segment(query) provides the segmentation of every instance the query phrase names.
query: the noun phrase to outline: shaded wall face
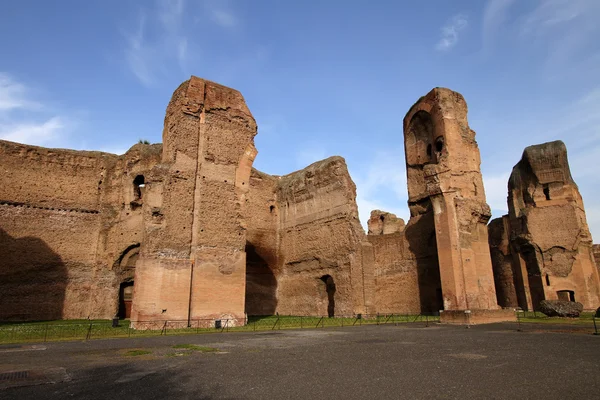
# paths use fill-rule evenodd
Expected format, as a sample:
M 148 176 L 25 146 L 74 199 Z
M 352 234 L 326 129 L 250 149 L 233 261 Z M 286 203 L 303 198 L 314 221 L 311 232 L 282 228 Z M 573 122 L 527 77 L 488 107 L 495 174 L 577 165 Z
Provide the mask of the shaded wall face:
M 279 209 L 276 199 L 277 178 L 253 170 L 250 179 L 250 187 L 246 204 L 247 225 L 246 264 L 246 278 L 245 311 L 248 315 L 274 315 L 277 307 L 277 281 L 276 274 L 280 274 L 278 251 L 278 233 Z
M 490 251 L 494 275 L 494 279 L 498 304 L 502 307 L 518 307 L 519 305 L 515 280 L 515 275 L 513 271 L 513 258 L 511 252 L 509 240 L 509 231 L 510 227 L 507 215 L 493 220 L 489 223 L 488 228 Z
M 280 314 L 307 315 L 329 315 L 328 308 L 330 302 L 327 286 L 321 278 L 328 275 L 335 281 L 335 315 L 349 315 L 356 311 L 363 312 L 362 279 L 362 259 L 360 242 L 365 236 L 359 222 L 355 198 L 355 187 L 350 178 L 344 160 L 338 157 L 333 157 L 314 164 L 304 169 L 281 178 L 278 185 L 277 198 L 279 205 L 279 251 L 281 268 L 277 275 L 278 288 L 277 293 L 278 302 L 277 309 Z
M 575 291 L 575 300 L 581 302 L 585 308 L 595 308 L 600 301 L 600 285 L 593 255 L 591 237 L 587 223 L 582 200 L 576 185 L 571 176 L 566 153 L 566 148 L 562 142 L 551 142 L 526 148 L 520 161 L 514 168 L 509 181 L 509 210 L 512 244 L 525 268 L 521 268 L 524 282 L 529 280 L 528 293 L 530 297 L 527 307 L 536 309 L 542 299 L 559 299 L 559 292 L 568 291 Z
M 95 266 L 95 256 L 100 218 L 100 192 L 104 166 L 102 157 L 82 155 L 78 152 L 44 149 L 7 142 L 0 142 L 0 162 L 3 172 L 0 176 L 0 226 L 2 232 L 0 239 L 0 305 L 0 319 L 48 319 L 82 317 L 89 314 L 89 294 Z
M 442 153 L 444 149 L 444 137 L 434 130 L 434 121 L 432 116 L 428 111 L 420 110 L 415 113 L 405 133 L 405 153 L 407 169 L 407 180 L 409 196 L 409 206 L 411 217 L 406 227 L 405 232 L 409 250 L 414 257 L 416 265 L 420 311 L 427 312 L 437 311 L 443 308 L 443 303 L 440 298 L 441 286 L 437 244 L 433 208 L 430 197 L 439 194 L 441 190 L 436 175 L 436 166 L 442 159 Z

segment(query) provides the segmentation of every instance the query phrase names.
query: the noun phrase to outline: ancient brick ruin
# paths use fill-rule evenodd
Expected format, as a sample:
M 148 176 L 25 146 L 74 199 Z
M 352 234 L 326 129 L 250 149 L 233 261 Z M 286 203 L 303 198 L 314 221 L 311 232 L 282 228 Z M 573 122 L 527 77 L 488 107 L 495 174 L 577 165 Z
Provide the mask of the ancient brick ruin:
M 487 205 L 480 170 L 480 158 L 474 132 L 468 127 L 466 103 L 460 94 L 437 87 L 411 107 L 403 122 L 411 218 L 407 223 L 386 211 L 372 211 L 366 235 L 358 217 L 355 186 L 342 157 L 331 157 L 284 176 L 273 176 L 251 168 L 257 153 L 253 143 L 258 127 L 240 92 L 194 76 L 176 89 L 166 111 L 162 144 L 136 144 L 125 155 L 43 148 L 0 140 L 0 320 L 25 320 L 128 317 L 136 324 L 146 321 L 178 321 L 231 319 L 243 324 L 247 315 L 315 315 L 324 316 L 387 313 L 417 314 L 442 310 L 442 322 L 472 323 L 514 319 L 513 307 L 534 308 L 539 298 L 554 298 L 569 290 L 588 308 L 598 307 L 600 287 L 581 198 L 569 174 L 563 144 L 544 151 L 529 148 L 511 178 L 510 216 L 490 223 L 489 245 L 487 223 L 491 213 Z M 561 227 L 547 230 L 558 217 Z
M 526 147 L 519 163 L 514 167 L 508 183 L 508 204 L 509 214 L 490 222 L 490 244 L 498 294 L 498 303 L 504 307 L 520 307 L 526 310 L 536 310 L 541 300 L 564 300 L 581 302 L 586 309 L 596 308 L 600 303 L 600 281 L 592 244 L 592 239 L 587 223 L 582 198 L 570 172 L 565 144 L 559 141 Z

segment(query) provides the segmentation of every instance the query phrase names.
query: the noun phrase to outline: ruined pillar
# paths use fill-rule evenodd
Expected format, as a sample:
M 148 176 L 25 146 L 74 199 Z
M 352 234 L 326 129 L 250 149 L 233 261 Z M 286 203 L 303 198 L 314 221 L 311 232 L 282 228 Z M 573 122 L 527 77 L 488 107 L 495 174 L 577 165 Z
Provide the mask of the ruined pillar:
M 514 319 L 514 313 L 501 311 L 497 304 L 486 225 L 491 215 L 490 209 L 486 202 L 480 167 L 480 157 L 474 131 L 468 127 L 466 102 L 460 94 L 444 88 L 435 88 L 415 104 L 404 117 L 404 137 L 408 187 L 411 218 L 406 228 L 407 238 L 421 268 L 429 278 L 434 279 L 436 264 L 439 270 L 439 286 L 437 296 L 443 299 L 432 299 L 435 283 L 426 282 L 425 275 L 420 273 L 420 284 L 429 289 L 429 295 L 421 298 L 435 304 L 436 300 L 443 302 L 442 322 L 472 323 Z
M 249 185 L 250 172 L 256 153 L 253 140 L 258 126 L 238 91 L 192 76 L 176 90 L 168 106 L 164 123 L 162 164 L 154 168 L 146 182 L 144 209 L 145 233 L 136 270 L 132 317 L 133 321 L 156 320 L 238 319 L 235 323 L 243 323 L 246 273 L 246 253 L 245 198 Z
M 598 272 L 594 260 L 591 234 L 588 227 L 582 198 L 577 186 L 572 177 L 569 166 L 566 147 L 561 140 L 527 147 L 524 151 L 521 160 L 514 167 L 509 180 L 508 189 L 508 204 L 511 235 L 511 246 L 516 253 L 514 270 L 518 272 L 522 287 L 517 282 L 517 289 L 526 291 L 526 297 L 518 301 L 523 309 L 536 309 L 540 301 L 561 299 L 581 302 L 585 309 L 595 309 L 600 303 L 600 286 Z

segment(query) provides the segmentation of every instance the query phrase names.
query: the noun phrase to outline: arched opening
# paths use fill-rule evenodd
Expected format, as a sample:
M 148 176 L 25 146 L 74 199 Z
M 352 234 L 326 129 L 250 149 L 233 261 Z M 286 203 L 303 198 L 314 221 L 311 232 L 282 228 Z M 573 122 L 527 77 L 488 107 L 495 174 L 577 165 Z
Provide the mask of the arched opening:
M 142 190 L 145 186 L 145 179 L 143 175 L 137 175 L 134 179 L 133 183 L 134 195 L 134 201 L 138 201 L 142 200 L 143 190 Z
M 438 162 L 432 157 L 432 146 L 434 130 L 433 120 L 430 114 L 425 111 L 418 111 L 411 120 L 406 139 L 406 151 L 407 163 L 411 166 L 421 165 Z
M 249 316 L 265 316 L 275 314 L 277 303 L 276 293 L 277 289 L 277 282 L 274 274 L 267 262 L 252 243 L 247 243 L 245 248 L 246 254 L 246 282 L 245 305 L 245 313 Z
M 133 295 L 135 268 L 139 256 L 140 244 L 138 243 L 134 243 L 126 248 L 121 254 L 113 267 L 116 275 L 117 282 L 119 282 L 118 301 L 117 316 L 121 319 L 130 318 L 131 312 L 131 307 L 133 299 Z
M 327 295 L 328 301 L 327 312 L 329 318 L 334 317 L 335 313 L 335 296 L 336 288 L 334 280 L 332 276 L 328 275 L 324 275 L 319 279 L 325 284 L 325 288 Z
M 129 319 L 131 316 L 131 309 L 133 297 L 133 293 L 134 281 L 128 281 L 120 283 L 119 294 L 119 308 L 118 315 L 119 319 Z

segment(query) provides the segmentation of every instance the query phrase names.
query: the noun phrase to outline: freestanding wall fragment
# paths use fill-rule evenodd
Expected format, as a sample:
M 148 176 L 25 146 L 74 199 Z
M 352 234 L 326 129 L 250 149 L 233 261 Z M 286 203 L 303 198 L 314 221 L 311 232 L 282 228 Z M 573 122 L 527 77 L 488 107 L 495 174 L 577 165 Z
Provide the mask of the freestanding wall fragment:
M 524 309 L 537 309 L 540 301 L 556 299 L 581 302 L 586 309 L 595 309 L 600 303 L 600 286 L 598 272 L 594 260 L 591 235 L 587 224 L 583 201 L 577 186 L 572 178 L 568 162 L 566 147 L 561 140 L 527 147 L 519 163 L 514 167 L 508 183 L 508 203 L 510 234 L 510 249 L 513 254 L 514 285 L 519 305 Z
M 154 167 L 146 185 L 146 199 L 144 203 L 145 237 L 137 264 L 132 321 L 156 320 L 235 319 L 243 321 L 246 277 L 246 252 L 245 198 L 248 190 L 252 163 L 256 155 L 253 139 L 257 131 L 255 121 L 238 91 L 193 76 L 175 91 L 167 109 L 163 134 L 163 163 Z
M 475 323 L 493 320 L 514 319 L 514 313 L 502 313 L 497 305 L 486 225 L 491 215 L 489 207 L 486 202 L 480 169 L 480 157 L 474 133 L 468 126 L 466 102 L 460 94 L 444 88 L 435 88 L 415 104 L 409 111 L 404 119 L 404 136 L 409 202 L 411 217 L 406 228 L 406 236 L 417 259 L 419 270 L 419 279 L 428 281 L 428 285 L 421 285 L 421 299 L 430 307 L 434 305 L 443 306 L 442 321 Z

